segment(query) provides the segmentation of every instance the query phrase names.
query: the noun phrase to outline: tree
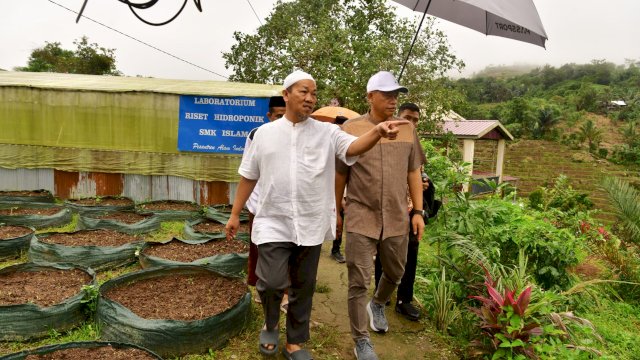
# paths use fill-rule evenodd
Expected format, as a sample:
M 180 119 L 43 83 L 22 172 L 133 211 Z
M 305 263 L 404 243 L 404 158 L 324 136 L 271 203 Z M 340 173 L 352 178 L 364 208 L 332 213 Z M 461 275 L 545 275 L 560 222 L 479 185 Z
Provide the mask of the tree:
M 559 109 L 551 105 L 546 105 L 538 109 L 537 114 L 537 122 L 533 130 L 533 136 L 538 139 L 543 138 L 556 123 L 560 120 L 559 115 Z
M 297 68 L 310 72 L 317 80 L 320 106 L 326 104 L 333 98 L 342 99 L 342 105 L 362 113 L 368 108 L 366 101 L 366 84 L 369 77 L 379 70 L 388 70 L 398 74 L 414 35 L 417 24 L 400 20 L 383 0 L 298 0 L 287 2 L 279 0 L 264 24 L 259 27 L 256 34 L 234 33 L 235 43 L 223 56 L 226 62 L 225 66 L 233 71 L 230 80 L 259 83 L 280 83 L 288 73 Z M 415 101 L 423 108 L 425 114 L 443 114 L 457 101 L 461 100 L 461 95 L 448 86 L 445 77 L 450 70 L 464 66 L 450 51 L 443 33 L 433 28 L 433 20 L 429 20 L 423 28 L 414 48 L 402 82 L 410 91 L 409 95 L 400 100 Z
M 87 37 L 83 36 L 81 39 L 73 41 L 76 46 L 76 51 L 62 49 L 60 42 L 55 42 L 51 43 L 47 42 L 45 46 L 32 51 L 27 66 L 14 68 L 16 71 L 39 72 L 49 72 L 102 75 L 122 75 L 116 68 L 115 49 L 110 49 L 102 47 L 95 43 L 90 44 Z
M 576 110 L 579 111 L 584 110 L 594 112 L 597 110 L 597 102 L 598 94 L 595 88 L 590 85 L 585 83 L 580 89 L 576 97 Z
M 579 132 L 580 139 L 583 141 L 588 140 L 589 150 L 593 151 L 595 149 L 602 139 L 603 133 L 602 135 L 602 130 L 596 127 L 591 119 L 589 119 L 580 127 Z

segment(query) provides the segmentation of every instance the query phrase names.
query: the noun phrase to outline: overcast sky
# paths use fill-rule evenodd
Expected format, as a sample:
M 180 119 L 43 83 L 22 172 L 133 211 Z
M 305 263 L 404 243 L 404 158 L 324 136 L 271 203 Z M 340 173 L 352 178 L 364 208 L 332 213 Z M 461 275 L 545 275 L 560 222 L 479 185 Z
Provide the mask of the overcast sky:
M 222 80 L 231 73 L 225 69 L 221 53 L 229 50 L 233 42 L 233 31 L 254 33 L 271 11 L 275 0 L 246 0 L 220 1 L 202 0 L 203 12 L 199 13 L 193 1 L 189 0 L 182 14 L 172 23 L 160 27 L 148 26 L 136 19 L 127 6 L 116 0 L 89 0 L 84 15 L 121 32 L 110 30 L 85 18 L 75 24 L 75 14 L 56 5 L 53 1 L 75 11 L 80 11 L 83 0 L 24 0 L 20 1 L 0 0 L 0 68 L 7 70 L 25 65 L 32 50 L 44 45 L 45 41 L 62 43 L 63 48 L 74 49 L 73 40 L 87 34 L 90 41 L 105 47 L 116 49 L 117 68 L 128 76 L 142 75 L 163 78 L 205 80 Z M 602 59 L 622 65 L 626 59 L 640 60 L 640 0 L 534 0 L 549 39 L 546 50 L 540 47 L 497 37 L 489 37 L 458 25 L 439 20 L 436 25 L 447 34 L 452 51 L 468 64 L 464 74 L 470 74 L 490 65 L 533 64 L 559 66 L 566 63 L 587 63 L 594 59 Z M 140 11 L 144 17 L 153 21 L 165 20 L 177 11 L 183 1 L 161 0 L 153 9 Z M 132 38 L 140 40 L 211 71 L 206 71 L 178 60 L 142 44 Z M 398 5 L 397 13 L 403 17 L 417 16 L 408 9 Z M 257 15 L 251 10 L 250 2 Z

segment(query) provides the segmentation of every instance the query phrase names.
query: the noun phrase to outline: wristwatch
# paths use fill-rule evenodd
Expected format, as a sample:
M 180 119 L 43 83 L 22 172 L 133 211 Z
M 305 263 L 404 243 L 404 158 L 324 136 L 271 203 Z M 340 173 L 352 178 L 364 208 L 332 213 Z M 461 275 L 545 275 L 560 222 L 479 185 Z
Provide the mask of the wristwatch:
M 411 216 L 413 217 L 413 216 L 418 214 L 422 216 L 424 218 L 426 217 L 426 213 L 425 210 L 422 210 L 412 209 L 410 213 Z

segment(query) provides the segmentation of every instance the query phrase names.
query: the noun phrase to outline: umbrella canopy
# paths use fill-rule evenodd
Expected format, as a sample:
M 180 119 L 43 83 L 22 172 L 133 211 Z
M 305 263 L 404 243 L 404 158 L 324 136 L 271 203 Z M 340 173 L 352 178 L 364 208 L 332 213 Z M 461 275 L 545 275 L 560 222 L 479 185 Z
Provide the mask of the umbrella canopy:
M 315 118 L 316 120 L 333 123 L 336 119 L 336 117 L 341 116 L 350 119 L 355 118 L 361 115 L 354 111 L 347 108 L 335 106 L 326 106 L 321 108 L 320 108 L 311 114 L 311 117 Z
M 485 34 L 509 38 L 516 40 L 530 43 L 544 47 L 548 38 L 545 31 L 536 8 L 532 0 L 393 0 L 413 10 L 435 16 L 472 29 Z
M 429 14 L 440 18 L 469 28 L 488 35 L 499 36 L 529 43 L 543 47 L 548 39 L 533 0 L 392 0 L 397 3 L 424 14 L 416 32 L 415 36 L 402 67 L 398 80 L 401 78 L 412 49 L 420 30 L 425 15 Z

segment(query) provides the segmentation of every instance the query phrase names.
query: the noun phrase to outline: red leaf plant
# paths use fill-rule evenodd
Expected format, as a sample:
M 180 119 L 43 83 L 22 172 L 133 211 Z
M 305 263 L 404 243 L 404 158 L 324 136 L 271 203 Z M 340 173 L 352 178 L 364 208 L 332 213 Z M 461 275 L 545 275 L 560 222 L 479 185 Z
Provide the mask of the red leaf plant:
M 534 346 L 535 338 L 543 335 L 543 329 L 534 319 L 528 319 L 525 314 L 531 298 L 531 287 L 529 286 L 516 297 L 516 289 L 505 289 L 503 296 L 496 288 L 496 284 L 485 267 L 485 279 L 484 283 L 488 296 L 470 296 L 468 297 L 480 301 L 481 307 L 468 309 L 479 317 L 479 324 L 483 338 L 489 340 L 489 346 L 481 339 L 472 341 L 472 355 L 493 354 L 499 351 L 504 352 L 508 350 L 514 354 L 522 354 L 530 358 L 537 358 L 534 352 Z

